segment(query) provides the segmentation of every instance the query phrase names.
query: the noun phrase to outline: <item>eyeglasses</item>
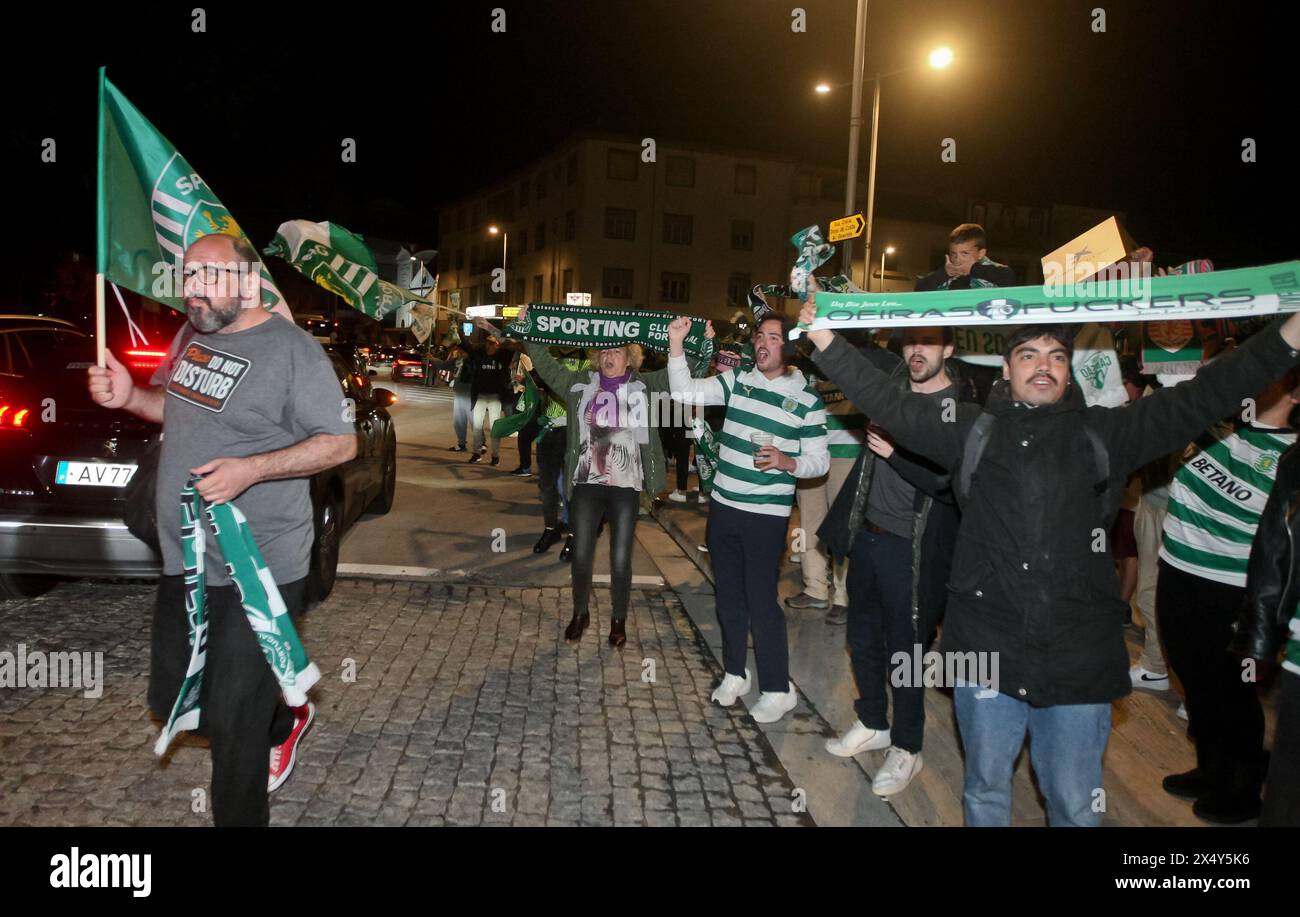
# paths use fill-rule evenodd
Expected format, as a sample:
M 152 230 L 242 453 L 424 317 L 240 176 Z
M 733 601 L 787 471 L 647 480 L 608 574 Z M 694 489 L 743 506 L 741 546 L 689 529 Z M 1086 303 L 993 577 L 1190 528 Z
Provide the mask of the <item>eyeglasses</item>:
M 183 279 L 187 285 L 197 278 L 202 284 L 209 285 L 217 283 L 221 274 L 240 274 L 241 272 L 235 269 L 218 267 L 214 265 L 195 265 L 197 266 L 186 267 L 183 272 Z

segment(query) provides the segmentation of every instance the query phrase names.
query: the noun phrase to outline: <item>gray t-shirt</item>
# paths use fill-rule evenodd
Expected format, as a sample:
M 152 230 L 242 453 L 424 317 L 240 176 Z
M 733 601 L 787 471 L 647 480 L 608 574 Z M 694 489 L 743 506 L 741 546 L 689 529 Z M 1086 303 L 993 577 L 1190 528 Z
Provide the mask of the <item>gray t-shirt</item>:
M 319 343 L 306 332 L 277 315 L 241 332 L 201 334 L 186 323 L 173 341 L 169 355 L 154 374 L 152 384 L 166 386 L 164 430 L 157 481 L 157 512 L 165 575 L 184 573 L 181 545 L 180 495 L 191 470 L 220 457 L 244 457 L 287 448 L 317 434 L 355 434 L 354 424 L 345 416 L 344 394 L 329 359 Z M 284 585 L 307 575 L 314 530 L 308 478 L 258 482 L 232 501 L 241 511 L 276 582 Z M 210 586 L 230 583 L 216 540 L 209 531 L 206 546 L 206 577 Z
M 904 538 L 911 538 L 914 516 L 915 488 L 902 478 L 888 461 L 877 456 L 874 465 L 867 502 L 866 520 Z

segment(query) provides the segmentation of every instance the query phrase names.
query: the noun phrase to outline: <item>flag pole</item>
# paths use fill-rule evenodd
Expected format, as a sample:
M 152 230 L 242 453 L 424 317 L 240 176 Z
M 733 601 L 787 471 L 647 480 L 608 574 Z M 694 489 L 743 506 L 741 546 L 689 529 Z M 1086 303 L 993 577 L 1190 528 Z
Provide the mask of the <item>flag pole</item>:
M 106 368 L 106 332 L 105 279 L 108 258 L 107 219 L 105 169 L 106 158 L 105 139 L 106 122 L 105 115 L 105 96 L 106 68 L 99 68 L 99 105 L 97 151 L 97 239 L 95 329 L 97 366 Z

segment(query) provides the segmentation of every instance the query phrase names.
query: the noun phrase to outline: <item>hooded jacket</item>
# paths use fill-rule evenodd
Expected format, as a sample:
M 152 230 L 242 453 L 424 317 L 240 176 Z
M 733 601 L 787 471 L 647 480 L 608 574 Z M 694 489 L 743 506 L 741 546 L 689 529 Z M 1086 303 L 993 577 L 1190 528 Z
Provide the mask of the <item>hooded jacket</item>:
M 1075 384 L 1059 402 L 1035 408 L 994 395 L 983 409 L 996 417 L 963 510 L 949 581 L 947 615 L 941 646 L 946 653 L 997 653 L 1001 693 L 1037 706 L 1108 703 L 1131 692 L 1123 630 L 1126 614 L 1106 537 L 1110 527 L 1097 486 L 1096 457 L 1082 425 L 1090 425 L 1106 448 L 1110 465 L 1109 488 L 1123 489 L 1127 475 L 1157 457 L 1181 448 L 1213 422 L 1241 409 L 1241 399 L 1262 390 L 1300 359 L 1273 324 L 1184 383 L 1120 408 L 1086 407 Z M 956 474 L 974 417 L 945 418 L 928 397 L 890 386 L 888 377 L 837 336 L 814 360 L 863 412 L 889 431 L 898 443 Z

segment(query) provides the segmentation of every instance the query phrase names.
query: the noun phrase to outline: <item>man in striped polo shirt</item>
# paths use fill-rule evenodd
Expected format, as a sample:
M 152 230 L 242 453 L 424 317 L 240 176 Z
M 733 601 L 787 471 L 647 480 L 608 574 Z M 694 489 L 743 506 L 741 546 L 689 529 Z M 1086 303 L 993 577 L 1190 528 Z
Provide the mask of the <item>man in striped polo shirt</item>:
M 707 379 L 691 379 L 681 344 L 690 328 L 690 318 L 680 317 L 669 326 L 669 375 L 673 399 L 696 405 L 725 405 L 727 414 L 717 439 L 718 453 L 706 538 L 715 578 L 717 613 L 722 634 L 725 676 L 711 698 L 728 707 L 752 689 L 749 672 L 745 665 L 749 632 L 753 633 L 761 697 L 749 712 L 758 723 L 776 722 L 797 705 L 797 694 L 788 673 L 788 634 L 776 590 L 797 479 L 823 477 L 829 468 L 824 404 L 802 373 L 787 366 L 787 333 L 794 323 L 774 315 L 757 323 L 753 337 L 755 360 L 752 370 L 731 370 Z
M 1193 813 L 1209 822 L 1235 824 L 1258 816 L 1263 775 L 1264 716 L 1252 680 L 1244 679 L 1241 664 L 1225 651 L 1243 601 L 1252 542 L 1275 478 L 1280 457 L 1296 440 L 1293 411 L 1300 402 L 1300 371 L 1293 369 L 1257 397 L 1255 419 L 1233 432 L 1214 431 L 1198 440 L 1199 450 L 1174 474 L 1159 561 L 1156 605 L 1170 665 L 1184 686 L 1190 728 L 1196 745 L 1197 767 L 1191 771 L 1166 777 L 1162 785 L 1171 795 L 1194 800 Z

